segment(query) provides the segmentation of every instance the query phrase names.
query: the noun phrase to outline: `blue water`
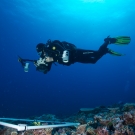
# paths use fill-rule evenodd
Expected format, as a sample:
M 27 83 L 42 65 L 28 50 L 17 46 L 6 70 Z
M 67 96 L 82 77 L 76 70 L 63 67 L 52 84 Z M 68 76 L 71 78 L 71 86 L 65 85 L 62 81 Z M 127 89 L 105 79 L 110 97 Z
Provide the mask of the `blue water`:
M 15 117 L 21 118 L 33 116 L 37 116 L 48 113 L 59 115 L 69 115 L 78 112 L 80 108 L 89 107 L 91 108 L 102 105 L 109 105 L 117 103 L 120 101 L 127 102 L 135 102 L 135 42 L 134 38 L 135 26 L 135 0 L 56 0 L 1 0 L 0 3 L 0 117 Z M 122 46 L 110 45 L 109 48 L 122 53 L 126 54 L 126 56 L 118 57 L 112 56 L 108 54 L 104 56 L 95 64 L 83 64 L 77 63 L 70 66 L 69 67 L 57 64 L 58 66 L 53 65 L 51 71 L 45 75 L 35 70 L 35 66 L 31 64 L 29 72 L 25 73 L 21 65 L 17 60 L 17 55 L 20 55 L 22 58 L 39 59 L 35 48 L 37 44 L 41 42 L 45 43 L 48 39 L 64 41 L 70 42 L 74 44 L 79 48 L 97 50 L 102 43 L 104 38 L 110 35 L 113 37 L 121 35 L 130 36 L 132 40 L 130 44 L 126 46 Z

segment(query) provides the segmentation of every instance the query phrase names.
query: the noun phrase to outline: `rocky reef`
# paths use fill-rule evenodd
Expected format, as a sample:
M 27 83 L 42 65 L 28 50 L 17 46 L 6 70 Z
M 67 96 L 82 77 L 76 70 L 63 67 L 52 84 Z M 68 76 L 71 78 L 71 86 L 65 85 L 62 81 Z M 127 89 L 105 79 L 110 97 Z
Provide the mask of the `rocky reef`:
M 45 114 L 41 116 L 36 118 L 36 119 L 40 120 L 49 121 L 70 122 L 80 123 L 80 125 L 75 127 L 74 126 L 68 127 L 40 129 L 34 130 L 28 130 L 24 132 L 18 132 L 15 130 L 10 128 L 2 127 L 1 125 L 0 130 L 0 135 L 134 135 L 135 133 L 135 104 L 133 103 L 129 103 L 121 104 L 123 103 L 119 104 L 115 104 L 110 106 L 101 106 L 94 108 L 82 108 L 75 114 L 68 117 L 63 117 L 61 118 L 51 114 Z M 46 125 L 48 124 L 47 122 Z

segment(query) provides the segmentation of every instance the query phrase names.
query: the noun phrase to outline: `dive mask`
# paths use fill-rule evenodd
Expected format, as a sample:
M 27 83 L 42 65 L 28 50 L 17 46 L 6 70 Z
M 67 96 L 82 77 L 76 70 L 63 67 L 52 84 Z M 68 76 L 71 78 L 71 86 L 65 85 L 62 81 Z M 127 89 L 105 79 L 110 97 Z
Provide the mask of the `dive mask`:
M 39 54 L 37 55 L 41 56 L 42 55 L 42 51 L 37 53 Z

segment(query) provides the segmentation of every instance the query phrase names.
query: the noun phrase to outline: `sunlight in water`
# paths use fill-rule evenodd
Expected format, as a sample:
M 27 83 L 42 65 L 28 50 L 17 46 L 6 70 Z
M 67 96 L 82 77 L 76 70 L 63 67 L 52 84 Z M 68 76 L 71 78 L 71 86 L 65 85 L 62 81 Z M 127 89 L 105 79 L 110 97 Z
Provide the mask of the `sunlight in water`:
M 88 2 L 86 3 L 91 2 L 89 3 L 98 2 L 104 2 L 106 0 L 80 0 L 83 2 Z
M 14 0 L 14 5 L 11 1 L 10 4 L 12 4 L 16 7 L 9 11 L 9 8 L 3 10 L 13 15 L 14 16 L 19 12 L 23 15 L 25 15 L 31 18 L 47 22 L 64 22 L 64 20 L 66 24 L 67 20 L 71 20 L 73 22 L 78 21 L 80 22 L 87 21 L 87 23 L 98 22 L 106 20 L 107 23 L 107 21 L 112 22 L 112 20 L 117 18 L 117 19 L 117 22 L 121 21 L 119 19 L 126 17 L 127 12 L 130 11 L 131 11 L 131 6 L 130 2 L 125 1 L 121 0 L 117 1 L 118 0 L 67 0 L 63 1 L 59 0 L 56 2 L 55 2 L 52 0 L 48 1 L 40 0 L 28 0 Z M 133 11 L 135 8 L 133 7 L 132 8 Z

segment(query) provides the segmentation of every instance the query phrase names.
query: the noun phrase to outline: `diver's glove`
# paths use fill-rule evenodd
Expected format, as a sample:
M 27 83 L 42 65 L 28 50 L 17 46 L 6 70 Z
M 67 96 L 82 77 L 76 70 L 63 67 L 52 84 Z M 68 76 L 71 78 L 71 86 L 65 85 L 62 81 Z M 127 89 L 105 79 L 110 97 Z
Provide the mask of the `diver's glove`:
M 110 36 L 109 36 L 103 40 L 109 44 L 114 44 L 116 42 L 116 38 L 110 38 Z

